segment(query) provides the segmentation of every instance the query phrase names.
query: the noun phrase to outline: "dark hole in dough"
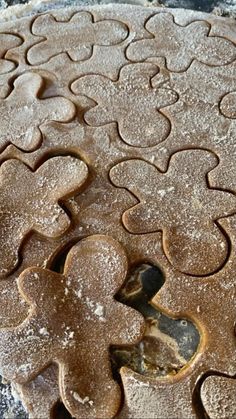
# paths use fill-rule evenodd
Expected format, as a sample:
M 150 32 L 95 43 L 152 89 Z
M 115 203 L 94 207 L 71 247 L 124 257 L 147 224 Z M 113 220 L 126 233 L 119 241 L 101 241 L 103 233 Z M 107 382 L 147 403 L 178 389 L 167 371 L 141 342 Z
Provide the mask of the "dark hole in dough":
M 119 371 L 122 366 L 127 366 L 141 374 L 153 377 L 175 374 L 190 360 L 196 351 L 200 340 L 199 332 L 193 323 L 186 319 L 174 319 L 169 317 L 162 313 L 151 305 L 150 301 L 156 293 L 160 290 L 164 283 L 165 279 L 163 274 L 159 267 L 144 263 L 137 266 L 132 270 L 123 287 L 116 296 L 117 300 L 133 308 L 142 313 L 146 321 L 146 332 L 141 342 L 132 346 L 112 346 L 110 351 L 113 374 L 116 380 L 120 381 Z
M 146 263 L 142 263 L 132 268 L 124 284 L 115 297 L 119 301 L 139 311 L 144 317 L 146 321 L 146 333 L 141 342 L 135 345 L 113 346 L 110 349 L 111 362 L 114 379 L 120 381 L 119 371 L 122 366 L 126 366 L 141 374 L 147 375 L 153 377 L 164 376 L 170 374 L 175 374 L 184 366 L 185 366 L 195 353 L 199 344 L 200 338 L 199 332 L 193 323 L 186 319 L 174 319 L 167 316 L 151 305 L 150 301 L 161 288 L 165 281 L 164 275 L 159 267 Z M 70 249 L 78 240 L 74 239 L 66 247 L 59 252 L 50 267 L 53 271 L 63 273 L 66 258 Z
M 73 419 L 73 418 L 64 405 L 61 401 L 58 401 L 54 406 L 52 414 L 52 419 Z

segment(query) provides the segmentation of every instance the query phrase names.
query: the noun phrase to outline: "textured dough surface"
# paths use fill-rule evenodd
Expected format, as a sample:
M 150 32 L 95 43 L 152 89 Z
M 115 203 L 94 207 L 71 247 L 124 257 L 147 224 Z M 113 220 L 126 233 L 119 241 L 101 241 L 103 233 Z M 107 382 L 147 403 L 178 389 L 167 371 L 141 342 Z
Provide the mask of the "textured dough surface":
M 226 386 L 229 394 L 234 394 L 236 370 L 235 304 L 236 200 L 236 28 L 234 20 L 189 11 L 121 5 L 56 9 L 15 20 L 0 19 L 0 249 L 0 373 L 15 386 L 31 417 L 50 417 L 56 404 L 62 402 L 74 418 L 143 418 L 196 417 L 207 413 L 212 418 L 235 410 L 235 397 L 224 397 Z M 132 269 L 143 264 L 159 267 L 164 279 L 160 290 L 146 299 L 146 304 L 169 318 L 193 322 L 200 335 L 200 343 L 191 359 L 182 358 L 174 341 L 160 333 L 154 323 L 141 315 L 141 307 L 132 308 L 132 301 L 119 302 L 119 293 L 130 278 Z M 111 362 L 111 347 L 132 348 L 136 345 L 144 349 L 153 342 L 153 348 L 167 348 L 176 369 L 159 377 L 124 367 L 114 373 Z

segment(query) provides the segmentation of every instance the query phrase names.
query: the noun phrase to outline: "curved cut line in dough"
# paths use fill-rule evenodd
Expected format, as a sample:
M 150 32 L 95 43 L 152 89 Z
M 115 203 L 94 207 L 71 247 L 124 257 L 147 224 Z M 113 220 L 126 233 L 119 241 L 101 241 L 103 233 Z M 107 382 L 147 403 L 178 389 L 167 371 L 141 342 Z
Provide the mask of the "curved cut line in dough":
M 65 52 L 72 61 L 85 61 L 92 57 L 94 45 L 109 46 L 116 45 L 124 41 L 129 36 L 129 31 L 126 25 L 121 22 L 114 19 L 110 20 L 102 20 L 94 21 L 93 14 L 86 11 L 75 12 L 68 21 L 62 21 L 56 20 L 52 14 L 47 14 L 36 17 L 32 25 L 32 34 L 45 38 L 29 48 L 27 55 L 28 62 L 32 65 L 42 64 L 61 53 Z M 59 35 L 61 42 L 57 51 L 53 53 L 53 49 L 57 47 L 55 41 Z M 117 35 L 113 42 L 112 38 L 114 33 L 117 29 Z M 115 29 L 113 32 L 112 23 Z M 70 31 L 71 36 L 68 35 Z M 42 27 L 42 33 L 40 29 Z
M 208 174 L 218 165 L 218 158 L 216 162 L 213 154 L 208 152 L 209 162 L 206 158 L 207 154 L 206 150 L 197 149 L 179 151 L 170 157 L 168 170 L 163 173 L 150 163 L 143 160 L 133 159 L 120 162 L 110 170 L 110 181 L 117 187 L 125 188 L 137 198 L 139 203 L 124 212 L 122 216 L 123 224 L 131 234 L 139 234 L 162 231 L 163 236 L 163 247 L 168 260 L 181 271 L 189 275 L 200 276 L 208 276 L 219 271 L 226 264 L 231 252 L 231 246 L 230 239 L 222 226 L 215 222 L 236 212 L 236 201 L 232 192 L 225 191 L 210 187 L 208 180 Z M 192 165 L 194 168 L 194 155 L 203 162 L 205 157 L 205 164 L 208 168 L 202 166 L 204 176 L 199 177 L 199 190 L 195 188 L 196 173 L 190 170 Z M 215 212 L 215 216 L 211 218 L 211 225 L 207 222 L 208 214 L 211 210 L 210 195 L 218 201 L 221 211 Z M 178 216 L 181 212 L 181 220 L 184 219 L 184 223 L 172 220 L 176 219 L 174 202 L 179 201 Z M 177 168 L 174 163 L 180 164 L 179 177 L 184 182 L 182 192 L 180 189 L 179 180 L 175 180 Z M 221 240 L 222 246 L 216 248 L 215 237 L 217 233 L 217 242 Z M 205 264 L 205 257 L 208 264 L 208 270 L 203 271 L 201 267 Z M 187 182 L 184 167 L 185 163 L 189 169 Z M 226 196 L 230 205 L 226 211 Z M 194 225 L 193 235 L 187 235 Z M 215 262 L 215 255 L 218 250 L 217 266 Z M 201 249 L 199 240 L 203 241 L 203 249 Z M 204 226 L 204 232 L 200 227 L 201 222 Z M 181 253 L 183 245 L 184 253 Z M 214 256 L 210 252 L 214 250 Z M 192 251 L 187 253 L 187 249 Z M 212 265 L 209 264 L 212 259 Z

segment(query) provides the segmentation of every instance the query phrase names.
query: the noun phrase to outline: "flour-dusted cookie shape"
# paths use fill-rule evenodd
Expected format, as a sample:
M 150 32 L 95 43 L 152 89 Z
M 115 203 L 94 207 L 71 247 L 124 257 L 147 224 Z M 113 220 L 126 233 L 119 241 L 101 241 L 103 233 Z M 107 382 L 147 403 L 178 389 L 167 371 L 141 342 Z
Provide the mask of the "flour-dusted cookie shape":
M 178 272 L 177 270 L 170 266 L 165 266 L 165 282 L 160 290 L 151 300 L 152 306 L 161 308 L 167 314 L 176 318 L 180 317 L 193 320 L 198 326 L 201 331 L 201 340 L 196 354 L 187 366 L 176 374 L 156 379 L 136 373 L 126 368 L 122 368 L 121 375 L 124 386 L 125 398 L 125 405 L 119 419 L 161 418 L 165 419 L 174 418 L 195 418 L 203 417 L 203 409 L 199 410 L 200 398 L 199 385 L 210 371 L 218 371 L 220 375 L 235 376 L 236 372 L 236 337 L 234 333 L 236 314 L 236 294 L 235 279 L 233 273 L 236 265 L 235 252 L 236 237 L 235 233 L 236 219 L 235 215 L 221 221 L 226 231 L 231 234 L 232 244 L 232 250 L 227 264 L 218 272 L 211 276 L 198 278 Z M 218 397 L 208 398 L 209 407 Z M 229 411 L 235 408 L 235 399 L 233 399 Z M 227 384 L 231 395 L 232 393 L 232 384 Z M 219 415 L 215 416 L 209 416 L 216 419 L 224 416 Z M 227 398 L 223 404 L 228 405 Z M 222 412 L 226 409 L 222 405 Z
M 114 297 L 126 277 L 128 265 L 126 256 L 123 249 L 119 243 L 109 236 L 89 236 L 81 241 L 71 249 L 66 259 L 64 275 L 39 268 L 31 268 L 23 272 L 19 281 L 20 292 L 31 306 L 30 315 L 22 324 L 14 329 L 0 330 L 0 369 L 4 376 L 20 383 L 26 382 L 37 374 L 52 361 L 59 363 L 59 379 L 61 396 L 65 405 L 72 415 L 78 418 L 112 418 L 118 410 L 121 402 L 121 394 L 119 385 L 113 380 L 109 352 L 110 345 L 121 344 L 131 344 L 140 339 L 144 324 L 141 315 L 134 310 L 116 301 Z
M 40 143 L 42 136 L 40 129 L 40 125 L 47 122 L 52 121 L 66 122 L 71 120 L 75 114 L 75 106 L 67 99 L 63 97 L 57 97 L 42 99 L 38 99 L 38 93 L 43 87 L 43 79 L 39 74 L 33 73 L 25 73 L 17 78 L 14 83 L 14 89 L 6 99 L 0 99 L 0 121 L 1 125 L 0 140 L 0 152 L 10 143 L 25 151 L 30 151 L 36 148 Z
M 114 20 L 102 20 L 95 23 L 92 14 L 81 11 L 73 15 L 69 21 L 63 22 L 57 21 L 51 14 L 47 14 L 37 17 L 33 24 L 32 29 L 33 34 L 45 38 L 43 40 L 31 48 L 28 53 L 28 59 L 30 64 L 34 65 L 46 62 L 52 57 L 61 53 L 66 52 L 73 61 L 79 61 L 89 59 L 92 54 L 94 45 L 108 46 L 117 44 L 123 41 L 128 35 L 128 28 L 122 22 Z M 58 43 L 58 38 L 61 41 Z
M 75 94 L 84 95 L 96 101 L 98 105 L 91 109 L 85 113 L 85 120 L 89 125 L 98 126 L 112 122 L 117 122 L 119 133 L 124 142 L 132 146 L 141 147 L 151 147 L 165 140 L 169 134 L 171 126 L 169 120 L 161 111 L 161 109 L 177 101 L 177 95 L 173 90 L 159 87 L 153 88 L 150 80 L 160 71 L 156 65 L 149 63 L 138 63 L 136 64 L 129 64 L 122 67 L 117 81 L 113 81 L 103 76 L 95 75 L 90 75 L 82 77 L 72 84 L 72 89 Z
M 220 103 L 220 110 L 224 116 L 225 116 L 228 118 L 236 119 L 236 92 L 230 92 L 223 97 Z
M 18 341 L 19 334 L 34 313 L 18 290 L 16 280 L 25 269 L 49 269 L 36 281 L 41 287 L 34 301 L 35 307 L 43 292 L 49 300 L 47 273 L 53 271 L 62 272 L 69 249 L 86 237 L 94 235 L 109 235 L 118 241 L 128 253 L 128 275 L 115 299 L 120 301 L 125 288 L 134 294 L 141 283 L 137 271 L 144 263 L 160 270 L 161 277 L 145 277 L 146 286 L 154 292 L 142 302 L 139 295 L 123 301 L 139 310 L 149 316 L 144 337 L 134 345 L 112 346 L 110 352 L 112 375 L 121 388 L 122 402 L 118 408 L 118 386 L 110 414 L 115 418 L 126 404 L 129 410 L 125 418 L 176 417 L 183 418 L 200 417 L 204 410 L 200 397 L 200 386 L 210 373 L 232 377 L 236 376 L 235 299 L 235 224 L 226 229 L 231 220 L 236 220 L 236 213 L 232 215 L 236 187 L 235 119 L 236 61 L 233 57 L 236 43 L 235 24 L 233 20 L 186 10 L 175 10 L 125 5 L 97 5 L 90 7 L 84 5 L 51 10 L 44 8 L 46 18 L 34 13 L 21 19 L 5 20 L 5 13 L 0 13 L 0 33 L 13 34 L 24 42 L 5 51 L 1 59 L 14 63 L 15 69 L 6 73 L 0 73 L 1 98 L 5 104 L 15 89 L 14 84 L 27 74 L 42 78 L 42 87 L 34 94 L 40 104 L 54 99 L 59 113 L 64 110 L 65 104 L 56 102 L 56 98 L 67 98 L 73 109 L 73 116 L 64 123 L 62 118 L 55 122 L 50 114 L 44 124 L 36 121 L 39 113 L 31 103 L 25 104 L 33 113 L 32 120 L 26 112 L 22 117 L 11 111 L 12 134 L 16 124 L 24 124 L 16 135 L 24 133 L 29 126 L 38 128 L 38 143 L 32 139 L 28 148 L 17 144 L 9 142 L 0 149 L 0 167 L 7 160 L 17 159 L 33 177 L 49 156 L 66 155 L 78 156 L 89 165 L 89 177 L 61 206 L 70 219 L 70 227 L 62 234 L 51 239 L 46 237 L 46 216 L 54 213 L 48 205 L 43 231 L 38 233 L 34 228 L 23 235 L 21 243 L 12 242 L 18 249 L 18 259 L 14 257 L 0 283 L 0 329 L 15 333 L 16 342 L 5 346 L 10 352 L 22 356 L 22 370 L 31 369 L 32 351 L 37 348 L 34 356 L 46 361 L 49 340 L 53 354 L 59 354 L 54 345 L 59 338 L 51 337 L 76 306 L 76 326 L 80 324 L 79 299 L 74 303 L 67 284 L 62 292 L 60 285 L 61 276 L 55 276 L 54 294 L 41 310 L 47 317 L 36 333 L 29 332 L 26 344 L 26 329 L 22 340 Z M 35 417 L 64 416 L 52 407 L 58 399 L 64 413 L 60 392 L 73 417 L 87 417 L 77 406 L 87 409 L 97 399 L 87 391 L 81 392 L 80 379 L 74 376 L 63 388 L 57 374 L 64 364 L 56 359 L 44 367 L 40 365 L 29 380 L 16 383 L 29 414 Z M 134 234 L 122 221 L 122 215 L 137 204 L 139 196 L 115 185 L 109 178 L 109 171 L 119 163 L 134 159 L 154 168 L 158 176 L 144 179 L 149 190 L 154 182 L 160 182 L 158 213 L 151 213 L 150 221 L 158 215 L 157 231 L 145 232 L 140 218 L 140 234 Z M 23 215 L 23 202 L 30 201 L 24 190 L 26 179 L 17 173 L 16 188 L 8 187 L 15 196 L 14 204 L 0 208 L 7 219 L 0 245 L 6 246 L 11 227 L 13 236 L 18 236 L 18 226 L 28 223 L 28 211 Z M 105 328 L 88 349 L 71 352 L 72 372 L 79 370 L 92 359 L 106 336 Z M 36 214 L 36 207 L 49 202 L 43 194 L 45 186 L 42 180 L 42 195 L 34 194 L 32 213 Z M 68 341 L 73 342 L 73 326 L 69 330 L 56 335 L 62 336 L 61 352 Z M 97 99 L 92 89 L 101 83 L 100 75 L 109 82 L 102 84 L 107 93 Z M 148 29 L 148 25 L 160 11 L 160 22 L 157 33 Z M 151 56 L 145 56 L 142 41 L 156 43 Z M 56 164 L 54 170 L 61 183 L 66 181 L 66 171 Z M 105 306 L 101 301 L 90 298 L 97 315 L 103 317 L 103 307 L 93 305 L 93 301 Z M 151 95 L 166 99 L 163 93 L 173 95 L 173 101 L 155 102 Z M 104 405 L 110 391 L 97 380 L 96 385 L 104 394 Z M 38 385 L 46 377 L 50 378 L 50 391 Z M 192 158 L 176 159 L 180 155 L 190 156 L 194 149 L 204 149 Z M 86 263 L 86 284 L 90 267 L 97 264 L 89 258 Z M 132 61 L 128 52 L 139 45 L 140 50 Z M 149 195 L 139 200 L 149 210 Z M 51 309 L 53 297 L 60 308 L 57 313 Z M 122 366 L 128 366 L 133 371 L 119 373 Z M 15 377 L 13 360 L 8 377 Z M 56 217 L 48 222 L 49 229 L 56 224 Z M 76 83 L 84 89 L 83 93 L 74 90 Z M 105 288 L 108 274 L 99 281 Z M 56 374 L 46 375 L 51 365 Z M 68 303 L 58 302 L 68 294 Z M 86 351 L 86 364 L 80 363 Z M 226 198 L 226 206 L 217 193 Z M 0 201 L 5 202 L 0 187 Z M 162 228 L 162 220 L 170 223 Z M 0 387 L 0 418 L 2 413 Z M 122 178 L 122 184 L 129 186 L 127 181 Z M 110 96 L 109 109 L 105 104 Z M 92 117 L 97 108 L 100 114 Z M 70 394 L 70 383 L 75 384 Z M 151 189 L 154 201 L 156 191 Z M 112 94 L 116 86 L 117 97 Z M 163 337 L 163 327 L 168 335 Z M 159 297 L 152 297 L 159 290 Z M 25 187 L 31 192 L 31 184 Z
M 127 48 L 127 57 L 132 60 L 139 61 L 155 56 L 160 57 L 165 57 L 167 66 L 170 71 L 185 71 L 190 65 L 193 60 L 196 59 L 208 65 L 213 66 L 223 65 L 232 62 L 236 57 L 236 48 L 232 42 L 217 36 L 209 36 L 210 30 L 210 25 L 205 21 L 198 21 L 192 22 L 186 26 L 181 26 L 175 23 L 172 14 L 164 12 L 154 15 L 148 20 L 145 27 L 153 35 L 153 39 L 140 40 L 133 43 Z
M 123 214 L 123 222 L 128 231 L 136 234 L 163 230 L 163 245 L 166 255 L 173 265 L 183 272 L 195 275 L 205 275 L 215 271 L 226 261 L 228 250 L 227 241 L 215 221 L 236 211 L 236 197 L 228 192 L 210 189 L 207 184 L 206 174 L 217 164 L 216 157 L 211 153 L 204 150 L 188 150 L 179 152 L 172 156 L 167 173 L 161 173 L 155 166 L 142 160 L 133 159 L 119 163 L 110 170 L 110 179 L 116 186 L 126 188 L 136 196 L 140 202 Z
M 7 52 L 11 49 L 16 47 L 22 44 L 23 41 L 21 37 L 14 34 L 6 33 L 0 33 L 0 74 L 8 72 L 14 69 L 16 65 L 14 62 L 9 60 L 4 57 Z
M 236 396 L 236 379 L 234 378 L 212 375 L 205 379 L 201 387 L 201 399 L 204 407 L 209 418 L 214 419 L 222 418 L 223 419 L 232 419 L 236 417 L 236 408 L 235 404 Z
M 86 164 L 80 160 L 69 156 L 65 157 L 55 157 L 48 160 L 33 173 L 25 164 L 17 160 L 8 160 L 1 165 L 0 170 L 0 193 L 1 197 L 0 208 L 0 245 L 1 249 L 0 268 L 0 275 L 5 275 L 12 271 L 18 262 L 18 252 L 22 241 L 29 232 L 33 230 L 47 237 L 56 238 L 65 232 L 70 224 L 70 220 L 58 203 L 58 200 L 65 198 L 78 191 L 81 185 L 84 184 L 88 174 L 88 170 Z
M 54 364 L 52 364 L 33 380 L 21 385 L 14 383 L 14 387 L 18 395 L 19 394 L 24 406 L 26 406 L 29 414 L 29 419 L 51 419 L 53 415 L 53 409 L 55 405 L 59 399 L 58 376 L 58 367 Z M 42 400 L 44 401 L 42 406 Z
M 119 419 L 165 419 L 180 418 L 197 419 L 191 399 L 191 391 L 187 382 L 183 379 L 179 381 L 171 377 L 166 380 L 161 378 L 149 380 L 144 376 L 138 374 L 127 368 L 123 367 L 121 370 L 121 375 L 124 388 L 126 405 L 124 411 L 121 412 Z

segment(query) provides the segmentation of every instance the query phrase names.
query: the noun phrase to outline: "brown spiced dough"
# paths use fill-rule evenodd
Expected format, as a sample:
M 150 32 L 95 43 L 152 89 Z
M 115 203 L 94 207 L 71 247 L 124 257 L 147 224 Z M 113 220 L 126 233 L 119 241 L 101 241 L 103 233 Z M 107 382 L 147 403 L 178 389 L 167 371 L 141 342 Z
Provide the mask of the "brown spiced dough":
M 232 377 L 236 375 L 236 340 L 234 332 L 236 313 L 236 293 L 235 280 L 231 270 L 235 268 L 236 230 L 235 216 L 224 221 L 224 226 L 232 239 L 233 250 L 227 263 L 222 270 L 215 274 L 204 278 L 188 276 L 174 270 L 170 265 L 165 267 L 166 281 L 161 289 L 152 300 L 152 304 L 159 308 L 166 313 L 176 317 L 190 318 L 197 324 L 201 333 L 201 340 L 197 353 L 188 367 L 184 367 L 176 376 L 170 376 L 156 380 L 148 377 L 142 377 L 138 374 L 126 368 L 122 369 L 121 374 L 125 392 L 125 406 L 121 414 L 121 418 L 158 418 L 157 413 L 161 418 L 178 417 L 198 418 L 197 408 L 193 401 L 193 395 L 197 382 L 211 371 L 217 371 L 222 374 L 226 374 Z M 223 409 L 230 411 L 235 408 L 235 402 L 230 399 L 225 399 Z M 210 396 L 208 396 L 209 407 L 211 403 Z M 213 398 L 213 393 L 209 392 Z
M 150 17 L 147 21 L 145 27 L 153 36 L 153 39 L 147 39 L 134 42 L 127 48 L 127 57 L 133 61 L 139 61 L 154 56 L 164 56 L 166 60 L 166 65 L 169 70 L 175 72 L 182 72 L 186 70 L 194 59 L 204 63 L 210 66 L 217 66 L 227 64 L 233 61 L 236 57 L 235 47 L 229 40 L 216 37 L 209 36 L 211 27 L 206 21 L 194 21 L 183 27 L 176 24 L 173 16 L 169 13 L 161 13 Z
M 19 289 L 23 297 L 31 306 L 29 317 L 18 328 L 0 331 L 0 358 L 1 370 L 5 378 L 21 383 L 27 382 L 33 378 L 52 362 L 56 362 L 59 366 L 59 379 L 62 400 L 72 415 L 79 418 L 100 417 L 113 417 L 119 409 L 121 398 L 120 386 L 113 380 L 110 364 L 109 351 L 109 345 L 133 344 L 140 338 L 144 329 L 144 323 L 141 315 L 134 310 L 114 300 L 114 296 L 122 284 L 126 276 L 128 264 L 123 248 L 113 239 L 107 236 L 91 236 L 79 242 L 71 249 L 67 257 L 63 275 L 40 268 L 30 268 L 24 271 L 19 279 Z
M 234 418 L 236 415 L 236 407 L 234 401 L 236 397 L 236 380 L 232 378 L 228 377 L 218 376 L 211 375 L 204 381 L 201 387 L 201 398 L 206 411 L 210 418 L 215 419 L 220 417 L 223 419 L 230 418 Z
M 32 33 L 43 38 L 41 42 L 38 43 L 29 50 L 28 57 L 30 64 L 40 64 L 47 61 L 52 57 L 64 52 L 68 54 L 69 58 L 74 61 L 81 61 L 89 59 L 92 55 L 94 45 L 108 46 L 118 44 L 128 36 L 128 28 L 121 22 L 113 20 L 102 20 L 98 22 L 93 22 L 93 14 L 86 12 L 74 13 L 69 21 L 63 22 L 59 22 L 50 14 L 42 15 L 35 19 L 32 28 Z M 56 41 L 60 38 L 60 42 Z
M 10 50 L 22 44 L 23 41 L 20 36 L 15 35 L 13 34 L 1 33 L 0 36 L 0 46 L 1 44 L 0 51 L 0 73 L 8 73 L 8 72 L 13 70 L 16 66 L 14 62 L 9 60 L 5 59 L 5 54 Z
M 34 172 L 19 160 L 13 159 L 8 160 L 3 163 L 0 168 L 1 217 L 0 234 L 1 252 L 0 275 L 5 276 L 13 270 L 17 264 L 19 257 L 18 255 L 21 244 L 26 235 L 33 230 L 47 237 L 55 238 L 63 234 L 68 228 L 70 224 L 70 220 L 68 216 L 58 203 L 59 199 L 66 198 L 76 192 L 85 181 L 88 174 L 88 169 L 84 162 L 69 156 L 59 156 L 48 160 Z M 63 173 L 63 179 L 60 177 Z
M 235 21 L 196 12 L 110 5 L 56 10 L 40 15 L 0 23 L 2 46 L 0 66 L 0 113 L 2 124 L 0 136 L 1 149 L 0 162 L 2 278 L 0 284 L 1 296 L 0 330 L 1 352 L 0 372 L 14 381 L 29 412 L 50 417 L 55 401 L 61 399 L 74 417 L 154 417 L 197 417 L 199 405 L 195 404 L 198 378 L 208 376 L 210 369 L 230 377 L 236 374 L 235 366 L 236 340 L 234 333 L 235 313 L 235 175 L 235 93 L 236 87 L 235 68 L 236 42 Z M 187 318 L 196 324 L 202 337 L 195 357 L 175 375 L 171 374 L 164 378 L 151 378 L 123 368 L 121 374 L 125 397 L 122 405 L 120 386 L 113 377 L 108 357 L 110 343 L 133 343 L 132 336 L 141 339 L 139 314 L 113 299 L 130 268 L 143 262 L 147 262 L 160 267 L 164 274 L 165 284 L 151 302 L 152 306 L 176 318 Z M 214 417 L 210 399 L 215 384 L 205 392 L 201 390 L 204 409 Z M 109 327 L 95 313 L 103 315 L 101 300 L 112 308 Z M 39 377 L 50 377 L 52 392 L 46 397 Z M 84 297 L 73 294 L 81 275 L 86 292 Z M 224 399 L 222 411 L 235 409 L 235 402 Z M 111 258 L 116 255 L 117 265 L 104 260 L 104 251 Z M 94 337 L 94 343 L 84 347 L 88 335 Z M 55 273 L 55 260 L 65 274 Z M 67 269 L 70 269 L 71 285 L 67 286 Z M 81 317 L 82 307 L 91 318 Z M 60 373 L 58 381 L 57 368 L 52 362 L 58 363 Z M 109 290 L 109 279 L 114 286 Z M 69 333 L 66 327 L 74 327 Z M 80 337 L 86 331 L 86 339 Z M 54 309 L 60 307 L 59 315 Z
M 225 116 L 229 118 L 236 118 L 236 92 L 230 92 L 224 96 L 220 104 L 220 110 L 224 116 Z
M 56 408 L 57 403 L 60 403 L 59 397 L 58 378 L 58 368 L 56 364 L 52 364 L 52 365 L 48 367 L 40 374 L 32 380 L 22 385 L 14 383 L 14 388 L 23 402 L 26 409 L 29 413 L 29 419 L 51 419 L 52 415 L 52 411 Z
M 14 89 L 7 98 L 0 100 L 0 111 L 2 123 L 0 137 L 0 147 L 2 151 L 10 142 L 24 151 L 31 151 L 39 146 L 42 139 L 42 135 L 40 129 L 40 125 L 49 121 L 57 121 L 66 122 L 74 118 L 75 112 L 75 106 L 65 98 L 57 97 L 41 100 L 37 98 L 38 92 L 43 88 L 43 80 L 40 75 L 32 73 L 26 73 L 17 78 L 14 83 Z M 14 119 L 14 124 L 11 123 Z
M 167 257 L 179 270 L 190 274 L 201 275 L 208 274 L 215 271 L 224 263 L 228 253 L 228 244 L 220 229 L 214 222 L 228 214 L 235 212 L 236 208 L 235 196 L 227 192 L 211 189 L 207 185 L 207 172 L 216 165 L 217 161 L 214 155 L 202 150 L 185 150 L 174 154 L 171 158 L 168 169 L 166 173 L 159 172 L 155 166 L 142 160 L 133 159 L 124 161 L 113 167 L 110 172 L 111 181 L 117 186 L 126 188 L 141 201 L 130 209 L 126 210 L 122 215 L 123 223 L 129 232 L 139 234 L 163 230 L 163 247 Z M 208 254 L 207 266 L 205 264 L 206 254 Z M 194 171 L 190 170 L 194 165 Z
M 159 110 L 177 101 L 177 95 L 173 90 L 159 87 L 153 88 L 151 84 L 151 80 L 159 71 L 158 67 L 150 63 L 127 64 L 121 68 L 118 81 L 114 82 L 105 77 L 92 75 L 83 77 L 73 83 L 71 88 L 74 93 L 80 95 L 84 94 L 97 102 L 97 106 L 86 112 L 85 117 L 85 121 L 90 125 L 99 126 L 107 124 L 111 122 L 117 122 L 119 133 L 124 142 L 131 146 L 140 147 L 151 147 L 165 140 L 170 132 L 170 122 Z

